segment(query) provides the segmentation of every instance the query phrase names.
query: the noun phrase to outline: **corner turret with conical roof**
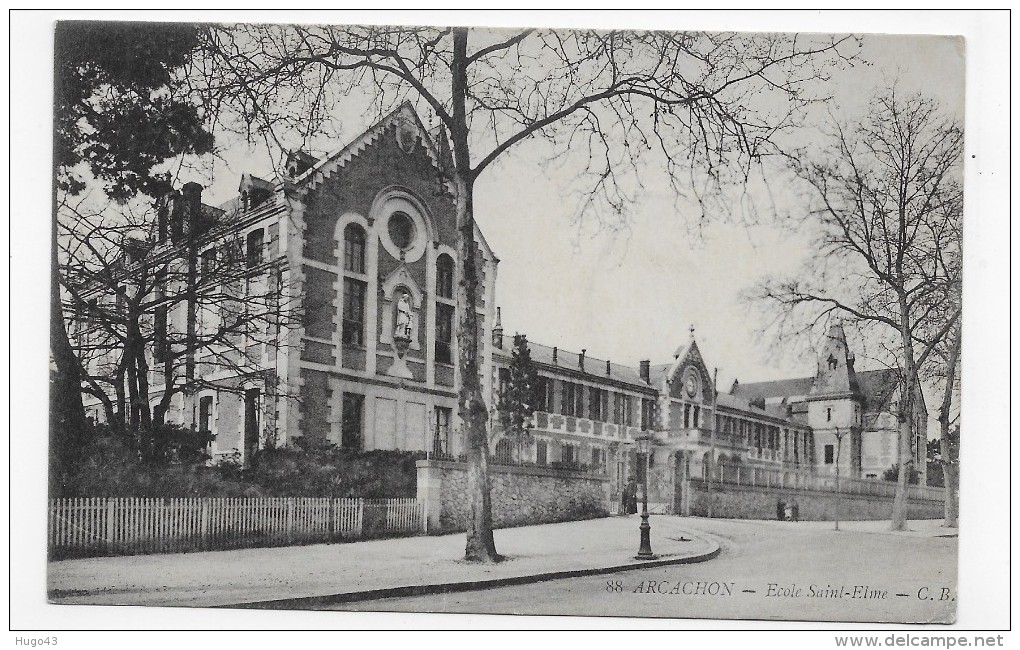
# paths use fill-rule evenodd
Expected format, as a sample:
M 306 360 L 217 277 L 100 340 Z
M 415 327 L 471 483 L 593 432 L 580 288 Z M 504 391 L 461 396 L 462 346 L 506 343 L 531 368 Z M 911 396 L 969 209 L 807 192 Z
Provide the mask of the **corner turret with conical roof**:
M 809 395 L 813 397 L 860 396 L 860 390 L 854 369 L 854 357 L 849 351 L 843 326 L 838 322 L 830 326 L 826 335 L 822 351 L 818 358 L 816 374 Z
M 862 404 L 864 400 L 854 368 L 854 357 L 849 351 L 843 325 L 837 321 L 828 328 L 818 360 L 817 369 L 808 396 L 808 421 L 814 432 L 821 458 L 816 459 L 822 473 L 858 477 L 861 464 L 861 422 Z

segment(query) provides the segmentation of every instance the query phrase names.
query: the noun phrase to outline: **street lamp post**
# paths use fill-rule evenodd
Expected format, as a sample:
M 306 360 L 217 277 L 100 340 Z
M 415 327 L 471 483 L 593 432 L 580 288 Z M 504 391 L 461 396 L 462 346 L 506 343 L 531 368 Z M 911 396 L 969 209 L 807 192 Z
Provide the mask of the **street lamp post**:
M 642 508 L 640 530 L 640 547 L 635 559 L 642 560 L 652 560 L 659 557 L 652 552 L 650 542 L 650 529 L 648 509 L 648 478 L 649 464 L 648 459 L 650 451 L 651 434 L 642 434 L 635 437 L 639 452 L 643 455 L 644 459 Z

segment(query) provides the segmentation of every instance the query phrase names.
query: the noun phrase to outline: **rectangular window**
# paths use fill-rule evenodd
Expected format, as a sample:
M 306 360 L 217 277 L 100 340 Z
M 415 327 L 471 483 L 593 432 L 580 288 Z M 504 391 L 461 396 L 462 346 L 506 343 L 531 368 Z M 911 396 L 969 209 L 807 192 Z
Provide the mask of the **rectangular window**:
M 693 424 L 694 428 L 699 428 L 700 424 L 700 407 L 696 405 L 693 408 Z
M 200 258 L 200 277 L 204 278 L 210 275 L 214 271 L 216 263 L 216 254 L 217 252 L 215 248 L 211 248 L 202 252 Z
M 575 396 L 576 386 L 571 382 L 564 381 L 562 384 L 562 389 L 561 414 L 571 416 L 575 415 Z
M 263 260 L 264 236 L 264 230 L 260 228 L 252 231 L 247 235 L 246 242 L 246 265 L 248 269 L 252 269 L 260 265 Z
M 345 228 L 344 237 L 344 270 L 356 273 L 365 273 L 365 237 L 364 230 L 359 226 L 355 224 L 350 224 Z
M 547 377 L 538 376 L 534 390 L 535 403 L 535 410 L 549 412 L 547 390 L 549 390 Z
M 244 394 L 244 443 L 246 458 L 250 460 L 258 447 L 260 427 L 259 419 L 261 408 L 260 390 L 257 388 L 246 390 Z
M 588 417 L 593 420 L 602 420 L 601 405 L 601 390 L 595 387 L 589 387 L 589 394 Z
M 343 284 L 344 288 L 342 334 L 342 342 L 347 345 L 364 346 L 364 329 L 366 284 L 361 281 L 345 277 Z
M 509 368 L 498 368 L 498 384 L 499 386 L 498 391 L 501 396 L 505 394 L 510 383 L 511 372 Z
M 631 412 L 630 397 L 619 392 L 615 397 L 615 405 L 614 422 L 619 425 L 628 427 L 631 423 Z
M 654 417 L 655 401 L 650 399 L 642 399 L 641 404 L 642 402 L 641 426 L 642 430 L 648 430 L 654 428 Z
M 563 443 L 561 449 L 561 462 L 565 464 L 572 464 L 578 461 L 577 460 L 576 451 L 574 445 L 567 443 Z
M 824 446 L 824 462 L 827 466 L 833 464 L 834 460 L 834 445 L 829 444 Z
M 544 440 L 538 440 L 536 443 L 536 464 L 541 465 L 548 465 L 548 443 Z
M 359 450 L 363 448 L 363 417 L 364 395 L 345 392 L 342 397 L 341 430 L 341 448 Z
M 691 404 L 684 404 L 684 428 L 689 428 L 690 426 Z
M 586 396 L 585 385 L 577 384 L 575 388 L 575 403 L 574 414 L 578 417 L 585 417 L 585 394 Z
M 436 303 L 436 335 L 434 360 L 439 363 L 448 364 L 453 364 L 452 354 L 453 332 L 454 307 L 446 304 Z
M 213 400 L 212 396 L 200 397 L 199 404 L 199 424 L 198 422 L 199 431 L 206 432 L 211 431 L 211 423 Z
M 591 467 L 598 469 L 604 469 L 606 465 L 606 453 L 605 449 L 598 447 L 593 447 L 591 450 Z
M 169 353 L 167 337 L 167 317 L 168 311 L 166 306 L 161 306 L 156 308 L 154 319 L 154 344 L 153 348 L 154 356 L 154 360 L 159 363 L 165 362 L 168 359 Z
M 441 255 L 437 262 L 436 288 L 436 292 L 439 297 L 449 298 L 453 298 L 453 279 L 454 271 L 452 258 L 447 255 Z
M 450 454 L 449 438 L 450 434 L 450 425 L 452 413 L 452 409 L 445 407 L 437 406 L 435 409 L 435 424 L 433 444 L 433 453 L 437 455 L 443 455 Z

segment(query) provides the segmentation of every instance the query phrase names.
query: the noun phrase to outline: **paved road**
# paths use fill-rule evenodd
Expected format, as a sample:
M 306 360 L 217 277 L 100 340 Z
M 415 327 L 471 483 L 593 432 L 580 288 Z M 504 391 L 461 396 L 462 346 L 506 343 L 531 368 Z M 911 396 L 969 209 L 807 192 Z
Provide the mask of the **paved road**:
M 627 571 L 614 574 L 463 593 L 383 600 L 335 606 L 331 608 L 354 611 L 472 612 L 476 613 L 762 619 L 885 622 L 947 622 L 954 619 L 957 543 L 956 537 L 885 535 L 875 526 L 873 531 L 834 531 L 830 522 L 763 522 L 693 519 L 683 522 L 692 529 L 715 537 L 724 549 L 717 559 L 702 564 Z M 652 518 L 653 549 L 657 516 Z

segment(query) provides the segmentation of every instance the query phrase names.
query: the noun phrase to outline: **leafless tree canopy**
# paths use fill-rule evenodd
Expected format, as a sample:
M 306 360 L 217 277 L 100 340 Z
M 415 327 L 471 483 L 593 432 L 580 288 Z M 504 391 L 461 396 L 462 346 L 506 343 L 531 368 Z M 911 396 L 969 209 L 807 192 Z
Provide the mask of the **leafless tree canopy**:
M 844 318 L 886 345 L 885 361 L 899 368 L 901 376 L 901 431 L 900 464 L 901 484 L 907 470 L 910 411 L 919 376 L 938 358 L 931 356 L 957 327 L 961 316 L 962 230 L 962 170 L 963 130 L 957 121 L 943 115 L 935 101 L 919 95 L 901 97 L 894 87 L 873 99 L 869 116 L 856 125 L 834 123 L 826 146 L 812 154 L 803 152 L 791 158 L 793 170 L 807 186 L 811 204 L 804 223 L 819 230 L 817 255 L 800 279 L 772 279 L 750 296 L 776 311 L 775 329 L 781 338 L 833 316 Z
M 779 135 L 800 124 L 805 108 L 828 98 L 821 85 L 834 65 L 852 62 L 858 43 L 851 37 L 801 37 L 794 35 L 677 32 L 626 32 L 472 29 L 466 57 L 465 116 L 469 139 L 472 180 L 518 143 L 533 138 L 546 140 L 552 157 L 571 151 L 588 152 L 575 190 L 582 198 L 578 210 L 607 208 L 616 215 L 625 214 L 646 175 L 660 174 L 680 193 L 706 200 L 725 182 L 745 179 L 763 157 L 779 152 Z M 278 138 L 285 130 L 306 138 L 328 125 L 334 105 L 358 98 L 380 115 L 406 99 L 432 112 L 450 134 L 455 128 L 452 78 L 453 28 L 239 25 L 213 30 L 209 38 L 203 89 L 212 105 L 233 108 L 245 135 Z
M 238 377 L 253 376 L 267 380 L 258 369 L 262 346 L 279 345 L 279 329 L 292 324 L 299 312 L 281 296 L 277 268 L 260 256 L 246 255 L 243 241 L 228 237 L 189 273 L 188 255 L 195 246 L 179 245 L 159 236 L 153 209 L 136 214 L 111 206 L 90 210 L 84 201 L 73 203 L 66 197 L 60 206 L 59 235 L 63 304 L 85 391 L 103 403 L 105 420 L 115 427 L 161 424 L 174 396 L 183 391 L 196 391 L 208 385 L 206 377 L 220 369 Z M 204 235 L 206 241 L 217 241 L 217 231 L 229 231 L 232 215 L 222 215 L 217 227 Z M 159 385 L 156 407 L 151 408 L 150 387 Z M 197 327 L 186 325 L 190 309 Z

